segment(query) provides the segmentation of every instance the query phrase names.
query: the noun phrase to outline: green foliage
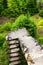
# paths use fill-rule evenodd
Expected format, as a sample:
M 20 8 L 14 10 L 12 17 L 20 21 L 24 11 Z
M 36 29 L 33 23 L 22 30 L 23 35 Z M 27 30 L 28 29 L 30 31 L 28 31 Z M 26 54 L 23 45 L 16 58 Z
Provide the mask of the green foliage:
M 3 0 L 0 0 L 0 17 L 3 9 Z
M 0 65 L 9 65 L 8 55 L 7 44 L 6 46 L 6 41 L 5 41 L 2 46 L 2 48 L 0 48 Z
M 34 14 L 39 12 L 39 10 L 37 4 L 37 0 L 29 0 L 28 6 L 29 10 L 29 12 L 31 15 L 35 15 Z
M 38 12 L 37 1 L 38 0 L 18 0 L 20 1 L 16 0 L 4 0 L 0 1 L 2 2 L 0 6 L 1 6 L 0 12 L 1 11 L 3 7 L 5 9 L 3 10 L 1 15 L 4 16 L 13 17 L 17 17 L 21 14 L 27 14 L 28 12 L 32 15 Z
M 43 26 L 43 19 L 41 19 L 38 24 L 39 26 Z
M 3 10 L 1 15 L 5 17 L 6 16 L 7 17 L 11 17 L 9 18 L 13 17 L 17 17 L 18 16 L 17 13 L 14 13 L 16 12 L 8 8 L 4 10 Z
M 4 10 L 5 9 L 7 8 L 7 0 L 0 0 L 0 16 L 3 16 L 2 13 Z M 6 13 L 6 12 L 5 11 L 5 13 Z
M 11 31 L 11 23 L 6 21 L 7 22 L 3 25 L 4 26 L 0 25 L 0 33 L 3 32 L 7 31 Z
M 5 10 L 7 7 L 7 0 L 3 0 L 3 6 Z
M 3 27 L 4 26 L 0 25 L 0 33 L 4 32 Z
M 43 17 L 43 11 L 42 9 L 39 13 L 39 16 Z
M 29 1 L 30 0 L 21 0 L 17 1 L 19 0 L 15 0 L 11 1 L 13 0 L 8 0 L 8 7 L 14 11 L 16 11 L 14 12 L 20 14 L 18 13 L 22 14 L 20 13 L 25 13 L 27 10 L 27 5 Z
M 0 47 L 2 47 L 2 46 L 5 41 L 5 39 L 3 35 L 1 33 L 0 35 Z
M 9 8 L 10 12 L 8 11 L 6 11 L 10 13 L 10 16 L 8 17 L 16 17 L 20 15 L 20 14 L 24 14 L 28 13 L 28 12 L 32 15 L 38 12 L 37 1 L 35 0 L 30 0 L 32 1 L 28 0 L 18 0 L 20 1 L 16 0 L 7 0 L 8 4 L 7 2 L 8 6 L 8 10 Z M 4 13 L 4 12 L 3 11 L 3 13 Z M 7 13 L 6 12 L 6 14 L 7 14 Z
M 43 44 L 43 37 L 39 37 L 38 40 L 40 44 Z
M 0 36 L 0 65 L 9 65 L 8 54 L 7 43 L 6 45 L 5 34 L 7 33 L 1 33 Z
M 12 30 L 14 30 L 20 28 L 24 28 L 25 27 L 28 31 L 30 34 L 31 35 L 34 37 L 36 37 L 37 31 L 36 33 L 37 29 L 37 28 L 35 24 L 32 20 L 33 19 L 28 19 L 26 16 L 22 15 L 20 15 L 15 22 L 14 22 L 12 26 Z
M 39 11 L 38 7 L 33 7 L 35 8 L 29 8 L 30 15 L 33 15 L 38 13 Z M 32 6 L 32 5 L 31 4 L 31 6 Z
M 4 25 L 3 29 L 6 31 L 11 31 L 11 23 L 10 22 L 6 22 Z

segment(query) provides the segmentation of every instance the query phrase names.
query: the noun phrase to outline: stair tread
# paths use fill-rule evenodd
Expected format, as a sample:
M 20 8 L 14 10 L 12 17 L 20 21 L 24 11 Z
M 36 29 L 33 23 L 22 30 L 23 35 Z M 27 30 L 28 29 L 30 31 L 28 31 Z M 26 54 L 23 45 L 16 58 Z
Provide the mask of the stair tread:
M 19 53 L 21 51 L 16 51 L 12 52 L 9 52 L 9 54 L 12 53 Z
M 21 54 L 18 53 L 13 53 L 9 54 L 9 56 L 17 56 Z
M 9 58 L 9 61 L 15 61 L 20 60 L 20 57 L 16 57 L 12 58 Z
M 16 52 L 20 50 L 19 48 L 17 48 L 9 50 L 11 53 L 14 52 Z
M 14 61 L 16 62 L 12 62 L 8 65 L 15 65 L 21 63 L 21 61 Z
M 14 43 L 18 44 L 20 42 L 17 40 L 12 40 L 14 41 L 9 41 L 9 44 L 16 44 Z
M 11 45 L 10 44 L 9 49 L 15 48 L 19 48 L 19 45 Z

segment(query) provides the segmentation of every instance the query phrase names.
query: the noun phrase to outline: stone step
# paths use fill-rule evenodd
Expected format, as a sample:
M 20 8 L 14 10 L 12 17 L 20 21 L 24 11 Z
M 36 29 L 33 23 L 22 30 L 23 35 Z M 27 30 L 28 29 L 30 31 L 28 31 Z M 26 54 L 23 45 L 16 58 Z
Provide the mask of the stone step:
M 8 41 L 11 41 L 16 40 L 14 41 L 18 40 L 17 41 L 20 39 L 16 38 L 12 38 L 10 37 L 9 36 Z M 10 35 L 11 35 L 11 34 L 10 33 Z M 13 35 L 13 37 L 14 37 L 14 36 Z
M 9 41 L 9 44 L 18 44 L 20 42 L 17 40 L 12 40 L 14 41 Z
M 13 49 L 9 50 L 11 53 L 20 51 L 20 49 L 18 48 Z
M 8 46 L 12 45 L 16 45 L 19 46 L 19 43 L 16 44 L 16 43 L 12 44 L 8 44 Z
M 18 45 L 11 45 L 10 44 L 9 49 L 15 48 L 18 48 L 20 46 Z
M 11 62 L 20 60 L 20 57 L 15 57 L 13 58 L 9 58 L 9 62 L 10 60 Z
M 19 56 L 21 55 L 18 53 L 13 53 L 9 54 L 10 57 L 14 57 Z
M 9 65 L 17 65 L 21 63 L 21 61 L 17 61 L 9 63 Z
M 12 52 L 10 51 L 7 53 L 11 54 L 16 53 L 20 53 L 20 51 L 16 51 Z

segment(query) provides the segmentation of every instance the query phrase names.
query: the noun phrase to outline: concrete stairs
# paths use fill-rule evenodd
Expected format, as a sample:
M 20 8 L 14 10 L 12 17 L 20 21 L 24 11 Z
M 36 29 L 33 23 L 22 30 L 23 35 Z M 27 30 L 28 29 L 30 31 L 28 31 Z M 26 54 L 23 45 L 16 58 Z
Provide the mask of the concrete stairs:
M 16 40 L 8 40 L 8 46 L 9 58 L 9 65 L 21 65 L 22 63 L 20 56 L 20 49 L 19 45 L 20 47 L 18 39 L 14 39 Z

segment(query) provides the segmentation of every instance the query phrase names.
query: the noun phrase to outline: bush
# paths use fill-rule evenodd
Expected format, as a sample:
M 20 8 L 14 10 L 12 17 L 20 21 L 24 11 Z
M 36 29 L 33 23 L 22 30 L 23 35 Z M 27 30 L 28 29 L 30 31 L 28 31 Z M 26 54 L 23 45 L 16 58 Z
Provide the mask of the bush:
M 0 34 L 0 65 L 9 65 L 8 53 L 8 50 L 5 38 L 5 33 L 1 33 L 3 34 Z
M 3 7 L 3 0 L 0 0 L 0 17 L 1 15 L 1 14 L 4 8 Z
M 39 12 L 39 9 L 36 7 L 32 7 L 34 8 L 29 8 L 30 15 L 33 15 Z
M 43 44 L 43 37 L 39 37 L 38 40 L 40 44 Z
M 6 40 L 3 44 L 3 45 L 0 49 L 0 65 L 9 65 L 8 53 L 7 45 L 6 44 Z
M 2 47 L 2 46 L 5 41 L 5 37 L 1 34 L 0 35 L 0 47 Z
M 2 9 L 2 5 L 1 3 L 1 8 L 0 12 L 4 7 L 4 9 L 1 13 L 2 16 L 11 17 L 17 17 L 21 14 L 27 14 L 28 12 L 32 15 L 33 15 L 38 12 L 37 1 L 35 0 L 18 0 L 20 1 L 16 0 L 3 0 L 3 7 Z
M 24 28 L 25 27 L 28 31 L 30 34 L 31 35 L 34 37 L 36 37 L 37 32 L 36 34 L 37 28 L 35 24 L 32 20 L 27 18 L 26 16 L 22 15 L 21 14 L 13 24 L 12 26 L 12 30 L 14 30 L 20 28 Z
M 43 11 L 42 9 L 39 13 L 39 16 L 43 17 Z
M 11 13 L 10 14 L 11 17 L 16 17 L 20 15 L 20 14 L 24 14 L 28 13 L 28 12 L 32 15 L 38 12 L 37 1 L 35 0 L 18 0 L 20 1 L 16 0 L 7 0 L 8 5 L 8 9 L 9 8 Z
M 8 22 L 6 22 L 3 27 L 4 31 L 11 31 L 11 25 L 10 21 Z
M 0 33 L 7 31 L 11 31 L 11 24 L 9 20 L 9 22 L 5 21 L 7 22 L 3 25 L 0 25 Z
M 1 15 L 5 17 L 5 16 L 8 17 L 16 17 L 15 12 L 14 12 L 10 9 L 8 8 L 3 10 Z
M 4 32 L 3 26 L 1 24 L 0 27 L 0 33 Z
M 43 19 L 41 19 L 38 24 L 39 26 L 43 26 Z
M 3 6 L 5 10 L 7 7 L 7 0 L 3 0 Z
M 29 0 L 28 7 L 28 8 L 30 15 L 33 15 L 39 12 L 39 9 L 37 5 L 37 1 L 35 0 Z

